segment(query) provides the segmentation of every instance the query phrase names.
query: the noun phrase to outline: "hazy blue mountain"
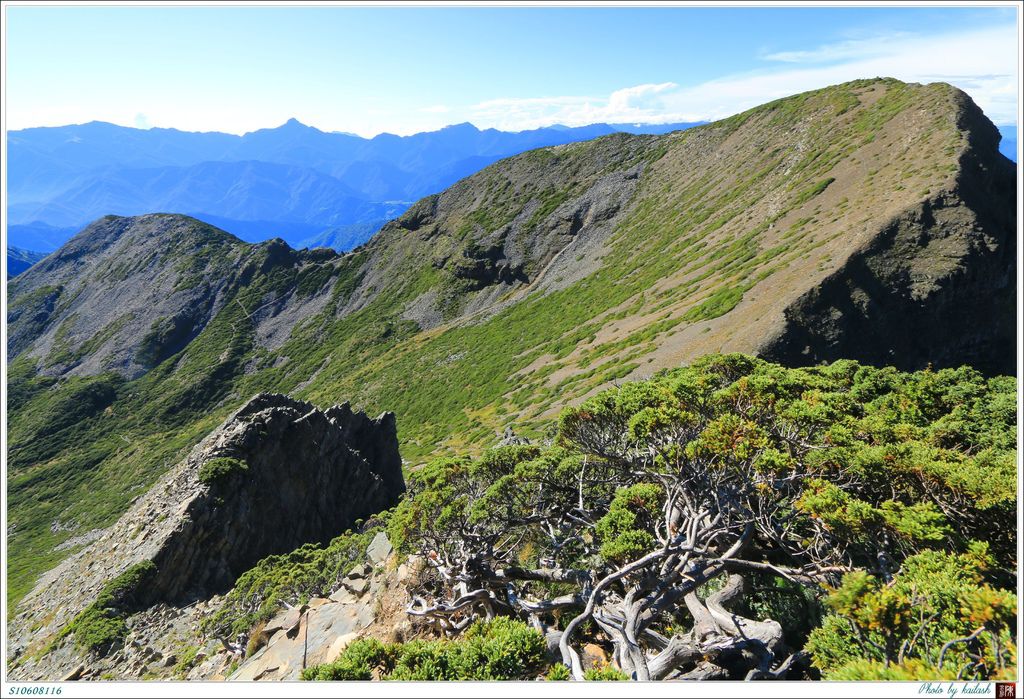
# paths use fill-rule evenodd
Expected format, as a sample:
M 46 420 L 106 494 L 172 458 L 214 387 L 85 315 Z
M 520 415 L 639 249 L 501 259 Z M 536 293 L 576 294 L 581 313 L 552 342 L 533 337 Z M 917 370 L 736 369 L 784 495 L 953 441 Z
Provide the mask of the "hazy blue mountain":
M 997 127 L 1002 137 L 999 147 L 999 152 L 1011 160 L 1017 162 L 1017 125 L 1003 125 Z
M 597 124 L 580 127 L 555 126 L 518 132 L 483 129 L 465 123 L 403 137 L 385 133 L 368 139 L 346 133 L 325 132 L 292 119 L 278 127 L 253 131 L 242 136 L 220 133 L 197 133 L 168 129 L 138 129 L 97 122 L 78 125 L 26 129 L 8 133 L 8 220 L 21 227 L 16 243 L 11 229 L 11 243 L 32 250 L 52 250 L 88 222 L 107 214 L 132 215 L 153 212 L 186 213 L 212 223 L 250 242 L 277 236 L 299 246 L 306 240 L 330 241 L 336 247 L 362 244 L 386 219 L 401 214 L 410 202 L 441 190 L 503 158 L 529 149 L 586 140 L 619 131 L 660 134 L 694 125 Z M 55 240 L 56 229 L 64 234 Z
M 221 133 L 186 132 L 173 129 L 135 129 L 102 122 L 92 122 L 79 125 L 34 128 L 8 132 L 8 202 L 35 201 L 63 192 L 81 175 L 106 167 L 135 168 L 193 164 L 204 161 L 225 159 L 239 137 Z
M 15 247 L 7 246 L 7 277 L 12 278 L 23 272 L 40 260 L 47 256 L 46 253 L 30 251 Z
M 294 247 L 303 248 L 329 247 L 339 251 L 345 251 L 353 249 L 366 242 L 391 219 L 383 218 L 378 220 L 369 222 L 352 224 L 331 228 L 299 241 Z
M 172 129 L 139 129 L 98 122 L 69 126 L 36 128 L 8 132 L 9 203 L 38 202 L 63 192 L 87 175 L 103 176 L 105 168 L 132 169 L 193 165 L 211 161 L 260 161 L 312 168 L 334 177 L 345 177 L 346 184 L 371 199 L 375 183 L 363 186 L 357 173 L 367 172 L 370 180 L 382 177 L 391 183 L 407 180 L 430 181 L 430 173 L 447 169 L 464 172 L 457 164 L 481 157 L 489 164 L 499 158 L 538 147 L 585 140 L 617 131 L 637 133 L 661 133 L 688 127 L 694 124 L 642 125 L 618 125 L 598 124 L 581 127 L 556 126 L 517 132 L 480 129 L 465 123 L 403 137 L 384 133 L 369 139 L 337 132 L 324 132 L 293 119 L 276 128 L 253 131 L 242 136 L 220 133 L 185 132 Z M 403 192 L 404 197 L 416 197 L 433 192 Z
M 48 253 L 56 250 L 79 230 L 79 227 L 56 227 L 37 221 L 26 224 L 8 224 L 7 231 L 7 245 L 35 251 Z
M 377 219 L 388 206 L 369 201 L 335 178 L 313 169 L 258 161 L 206 162 L 190 166 L 117 170 L 109 167 L 96 175 L 82 176 L 60 196 L 47 202 L 13 204 L 8 207 L 12 220 L 43 221 L 62 226 L 71 226 L 109 214 L 134 215 L 153 212 L 200 213 L 224 218 L 251 221 L 284 221 L 319 225 L 323 227 Z

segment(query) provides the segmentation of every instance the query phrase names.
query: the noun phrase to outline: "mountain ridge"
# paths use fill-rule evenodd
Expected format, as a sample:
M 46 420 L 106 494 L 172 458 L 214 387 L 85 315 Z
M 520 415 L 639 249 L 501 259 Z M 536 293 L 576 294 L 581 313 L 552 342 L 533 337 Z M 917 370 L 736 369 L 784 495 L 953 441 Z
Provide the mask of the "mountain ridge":
M 12 553 L 25 563 L 11 585 L 13 599 L 62 554 L 53 549 L 75 534 L 109 524 L 129 501 L 246 397 L 268 389 L 326 405 L 343 397 L 370 411 L 394 410 L 404 458 L 415 464 L 429 456 L 479 450 L 512 424 L 534 439 L 558 410 L 622 379 L 642 378 L 717 350 L 770 354 L 809 364 L 840 355 L 902 367 L 947 366 L 970 360 L 998 373 L 1011 364 L 1015 269 L 1014 168 L 997 151 L 998 133 L 969 97 L 945 84 L 909 85 L 890 80 L 863 80 L 780 100 L 723 121 L 663 136 L 621 134 L 527 152 L 502 161 L 416 203 L 364 245 L 342 256 L 327 250 L 295 251 L 279 240 L 251 246 L 189 218 L 164 215 L 99 220 L 75 243 L 12 281 L 9 357 Z M 132 238 L 152 240 L 144 255 L 87 254 L 102 241 Z M 111 299 L 156 279 L 164 307 L 145 300 L 133 309 Z M 104 492 L 104 508 L 89 506 L 96 492 Z M 904 351 L 900 343 L 912 340 L 926 351 Z M 857 323 L 880 321 L 872 336 Z M 160 248 L 176 235 L 190 243 Z
M 11 234 L 10 245 L 47 253 L 69 237 L 67 230 L 79 230 L 97 217 L 110 213 L 128 215 L 167 210 L 195 216 L 253 242 L 279 235 L 296 248 L 311 240 L 335 240 L 354 248 L 415 199 L 442 189 L 502 158 L 531 148 L 589 139 L 610 133 L 659 134 L 695 126 L 703 122 L 655 124 L 600 123 L 579 127 L 552 126 L 513 132 L 476 128 L 471 122 L 405 136 L 384 133 L 368 139 L 349 134 L 325 132 L 292 119 L 280 126 L 237 135 L 214 132 L 192 132 L 175 129 L 137 129 L 97 121 L 61 127 L 38 127 L 8 133 L 11 169 L 8 214 L 19 231 Z M 241 202 L 238 188 L 256 190 L 260 184 L 237 174 L 218 178 L 200 178 L 205 191 L 230 195 L 236 208 L 264 208 L 263 214 L 239 217 L 226 214 L 223 206 L 205 209 L 179 197 L 195 183 L 188 173 L 203 163 L 240 162 L 254 159 L 272 166 L 306 168 L 349 192 L 300 224 L 286 206 L 275 210 L 271 202 L 248 196 Z M 150 178 L 166 182 L 164 191 L 141 191 L 133 182 L 139 170 L 157 171 Z M 1016 127 L 999 127 L 1003 138 L 999 150 L 1012 159 L 1016 157 Z M 278 190 L 293 190 L 291 178 L 277 177 Z M 349 233 L 340 237 L 329 235 L 331 228 L 348 227 Z M 272 232 L 260 237 L 260 226 Z

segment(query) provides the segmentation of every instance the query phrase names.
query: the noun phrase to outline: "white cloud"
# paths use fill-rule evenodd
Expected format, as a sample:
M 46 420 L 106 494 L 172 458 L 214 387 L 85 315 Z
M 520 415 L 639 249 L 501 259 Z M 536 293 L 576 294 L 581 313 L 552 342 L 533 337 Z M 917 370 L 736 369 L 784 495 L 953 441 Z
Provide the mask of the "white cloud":
M 915 37 L 911 34 L 904 31 L 864 38 L 848 40 L 831 44 L 823 45 L 811 50 L 784 51 L 764 55 L 762 60 L 790 63 L 822 63 L 853 59 L 861 59 L 872 56 L 882 56 L 891 54 L 894 42 L 903 42 Z
M 930 36 L 898 34 L 846 41 L 805 51 L 777 52 L 764 57 L 772 66 L 753 72 L 728 76 L 686 87 L 672 83 L 648 84 L 620 89 L 606 96 L 566 96 L 494 99 L 469 107 L 469 119 L 478 125 L 513 130 L 527 129 L 559 123 L 572 126 L 603 122 L 638 122 L 657 123 L 719 119 L 784 96 L 862 78 L 891 77 L 910 82 L 948 82 L 966 91 L 996 124 L 1016 123 L 1019 76 L 1016 28 L 1007 26 Z
M 440 114 L 447 113 L 451 110 L 449 106 L 443 105 L 433 105 L 431 106 L 423 107 L 417 110 L 422 113 L 436 114 Z
M 621 89 L 612 93 L 608 101 L 608 110 L 612 113 L 616 114 L 631 110 L 640 110 L 652 108 L 658 105 L 657 95 L 679 88 L 675 83 L 667 82 L 659 84 L 647 84 Z
M 672 121 L 674 115 L 668 112 L 663 97 L 680 88 L 676 83 L 667 82 L 658 84 L 644 84 L 616 90 L 604 98 L 581 96 L 564 96 L 533 98 L 506 98 L 491 100 L 472 106 L 470 120 L 477 124 L 515 130 L 528 129 L 558 123 L 570 126 L 577 126 L 603 122 L 610 123 Z
M 966 91 L 995 123 L 1015 122 L 1018 84 L 1019 84 L 1016 27 L 1009 26 L 936 36 L 907 38 L 890 42 L 887 51 L 880 45 L 872 44 L 861 55 L 833 65 L 798 67 L 724 78 L 675 92 L 671 104 L 703 112 L 713 118 L 722 117 L 782 96 L 859 78 L 892 77 L 909 82 L 948 82 Z

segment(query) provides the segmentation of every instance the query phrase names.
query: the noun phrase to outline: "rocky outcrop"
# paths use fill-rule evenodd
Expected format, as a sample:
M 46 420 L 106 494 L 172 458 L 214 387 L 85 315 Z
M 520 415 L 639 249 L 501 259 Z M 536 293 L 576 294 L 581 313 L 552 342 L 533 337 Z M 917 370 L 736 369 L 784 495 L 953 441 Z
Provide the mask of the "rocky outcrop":
M 556 148 L 503 161 L 504 171 L 496 178 L 493 167 L 464 180 L 439 195 L 416 204 L 400 218 L 386 225 L 366 248 L 369 254 L 361 286 L 369 292 L 408 275 L 402 271 L 411 258 L 395 254 L 395 246 L 429 244 L 430 265 L 439 272 L 442 289 L 428 289 L 407 303 L 406 314 L 424 330 L 434 327 L 446 320 L 494 315 L 527 293 L 542 293 L 570 285 L 595 271 L 603 245 L 628 215 L 645 166 L 639 162 L 652 140 L 641 136 L 618 135 L 589 144 L 586 159 L 572 148 Z M 360 308 L 373 298 L 358 290 L 348 311 Z M 500 182 L 505 193 L 494 197 Z
M 123 644 L 105 656 L 79 656 L 70 643 L 53 648 L 42 663 L 28 663 L 15 669 L 16 675 L 31 679 L 59 678 L 63 681 L 123 680 L 272 681 L 298 681 L 304 668 L 334 661 L 352 641 L 369 635 L 387 641 L 404 640 L 415 633 L 414 623 L 405 612 L 408 595 L 407 586 L 414 585 L 425 568 L 422 559 L 413 556 L 400 564 L 385 533 L 378 533 L 355 565 L 328 597 L 314 597 L 299 606 L 283 605 L 276 616 L 252 629 L 252 634 L 228 640 L 201 633 L 202 621 L 219 610 L 225 598 L 218 595 L 183 606 L 161 602 L 126 619 L 128 631 Z
M 307 542 L 325 542 L 347 529 L 357 520 L 394 506 L 404 489 L 394 416 L 387 412 L 374 420 L 344 404 L 322 411 L 308 403 L 275 394 L 259 394 L 225 421 L 141 499 L 97 541 L 49 572 L 22 602 L 10 628 L 13 645 L 28 650 L 54 635 L 95 599 L 105 582 L 143 561 L 151 561 L 157 569 L 135 595 L 138 610 L 163 602 L 185 605 L 228 589 L 238 577 L 265 556 L 290 551 Z
M 256 645 L 261 646 L 241 662 L 236 671 L 225 678 L 231 681 L 249 681 L 298 680 L 304 668 L 334 661 L 353 640 L 370 635 L 387 640 L 396 640 L 408 635 L 413 627 L 405 611 L 408 594 L 405 586 L 417 576 L 421 561 L 414 558 L 398 566 L 387 536 L 380 532 L 366 550 L 366 561 L 355 566 L 341 582 L 340 587 L 328 598 L 312 598 L 307 605 L 284 610 L 264 627 Z M 195 677 L 200 677 L 203 670 L 199 668 Z

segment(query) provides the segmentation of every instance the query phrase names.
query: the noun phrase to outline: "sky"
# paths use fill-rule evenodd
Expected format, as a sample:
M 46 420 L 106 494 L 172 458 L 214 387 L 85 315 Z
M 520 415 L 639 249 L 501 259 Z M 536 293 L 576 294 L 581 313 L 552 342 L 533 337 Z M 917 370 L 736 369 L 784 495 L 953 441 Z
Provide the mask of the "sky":
M 276 126 L 293 117 L 325 131 L 409 134 L 463 122 L 514 131 L 556 124 L 702 121 L 724 117 L 779 97 L 858 78 L 891 77 L 914 82 L 947 81 L 965 90 L 996 124 L 1017 124 L 1019 71 L 1017 6 L 677 7 L 455 7 L 24 6 L 5 5 L 5 125 L 7 129 L 102 121 L 128 126 L 239 133 Z

